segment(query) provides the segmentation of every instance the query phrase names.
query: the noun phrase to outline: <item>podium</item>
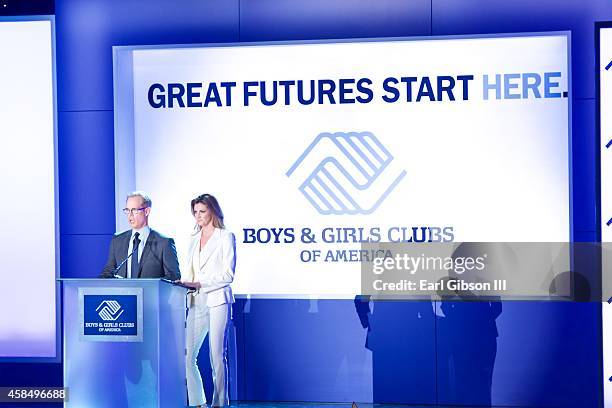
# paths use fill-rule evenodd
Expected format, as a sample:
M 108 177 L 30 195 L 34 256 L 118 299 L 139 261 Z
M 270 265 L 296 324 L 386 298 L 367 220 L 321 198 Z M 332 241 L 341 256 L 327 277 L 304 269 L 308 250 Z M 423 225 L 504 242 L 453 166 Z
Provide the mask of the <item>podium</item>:
M 60 279 L 63 286 L 63 339 L 64 387 L 68 387 L 68 400 L 64 407 L 92 408 L 127 407 L 186 407 L 185 342 L 186 288 L 157 279 Z

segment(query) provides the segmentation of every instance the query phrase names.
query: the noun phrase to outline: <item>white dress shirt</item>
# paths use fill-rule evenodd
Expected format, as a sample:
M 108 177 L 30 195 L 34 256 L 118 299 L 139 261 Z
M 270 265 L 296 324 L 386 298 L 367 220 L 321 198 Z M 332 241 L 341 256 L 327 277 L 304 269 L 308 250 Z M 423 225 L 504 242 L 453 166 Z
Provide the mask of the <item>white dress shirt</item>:
M 134 237 L 135 233 L 139 233 L 139 238 L 140 242 L 137 255 L 138 256 L 139 266 L 145 244 L 150 232 L 150 227 L 145 226 L 140 229 L 133 229 L 131 235 L 128 248 L 127 257 L 133 251 Z M 127 261 L 127 278 L 136 277 L 138 272 L 137 270 L 134 275 L 132 275 L 131 266 L 131 259 Z

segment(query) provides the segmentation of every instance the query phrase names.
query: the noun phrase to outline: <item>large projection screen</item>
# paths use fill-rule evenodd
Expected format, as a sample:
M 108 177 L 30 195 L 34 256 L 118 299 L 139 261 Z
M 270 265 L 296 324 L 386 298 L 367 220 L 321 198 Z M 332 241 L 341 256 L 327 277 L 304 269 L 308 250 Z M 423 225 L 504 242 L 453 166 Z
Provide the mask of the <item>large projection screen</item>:
M 206 191 L 218 197 L 229 229 L 237 235 L 237 267 L 234 288 L 237 294 L 272 297 L 314 297 L 350 298 L 360 291 L 360 260 L 370 255 L 360 251 L 360 241 L 453 241 L 566 242 L 570 239 L 569 124 L 569 34 L 563 33 L 506 36 L 365 40 L 355 41 L 115 48 L 115 128 L 117 209 L 124 206 L 126 193 L 135 189 L 148 191 L 153 199 L 151 226 L 176 239 L 180 258 L 184 261 L 194 224 L 188 202 Z M 117 215 L 117 230 L 128 228 L 123 215 Z
M 0 113 L 0 135 L 2 142 L 0 153 L 0 182 L 3 198 L 0 202 L 0 224 L 4 230 L 0 252 L 2 268 L 0 278 L 0 356 L 3 360 L 27 358 L 56 359 L 58 347 L 56 336 L 57 321 L 56 317 L 57 231 L 54 64 L 54 26 L 52 16 L 18 20 L 0 19 Z

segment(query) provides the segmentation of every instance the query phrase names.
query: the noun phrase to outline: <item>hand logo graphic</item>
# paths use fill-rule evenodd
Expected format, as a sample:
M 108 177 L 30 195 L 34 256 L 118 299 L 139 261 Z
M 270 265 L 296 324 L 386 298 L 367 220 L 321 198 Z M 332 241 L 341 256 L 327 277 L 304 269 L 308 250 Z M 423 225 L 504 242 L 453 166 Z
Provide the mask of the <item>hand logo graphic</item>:
M 101 303 L 96 309 L 96 311 L 102 320 L 107 321 L 114 321 L 118 319 L 124 312 L 120 305 L 117 301 L 113 300 L 106 300 Z
M 353 132 L 349 133 L 319 134 L 286 173 L 289 178 L 297 170 L 306 176 L 299 189 L 318 212 L 323 215 L 334 214 L 369 214 L 375 211 L 406 174 L 406 170 L 392 171 L 389 167 L 394 158 L 371 132 Z

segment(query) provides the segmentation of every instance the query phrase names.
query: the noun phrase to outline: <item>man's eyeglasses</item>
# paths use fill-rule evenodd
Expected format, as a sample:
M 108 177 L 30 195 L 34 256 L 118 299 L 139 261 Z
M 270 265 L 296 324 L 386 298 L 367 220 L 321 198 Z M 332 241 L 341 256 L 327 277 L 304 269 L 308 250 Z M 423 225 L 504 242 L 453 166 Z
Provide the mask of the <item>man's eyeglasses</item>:
M 132 214 L 133 215 L 137 214 L 145 210 L 148 207 L 144 207 L 140 208 L 126 208 L 122 209 L 123 213 L 126 215 Z

